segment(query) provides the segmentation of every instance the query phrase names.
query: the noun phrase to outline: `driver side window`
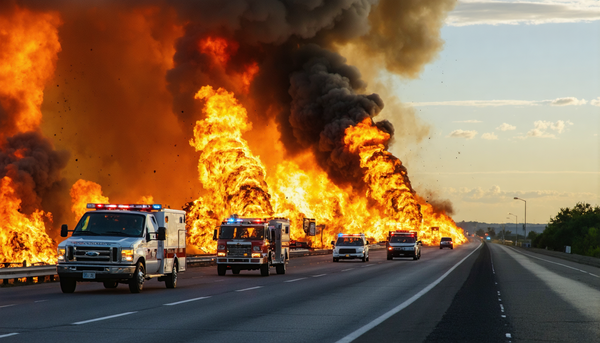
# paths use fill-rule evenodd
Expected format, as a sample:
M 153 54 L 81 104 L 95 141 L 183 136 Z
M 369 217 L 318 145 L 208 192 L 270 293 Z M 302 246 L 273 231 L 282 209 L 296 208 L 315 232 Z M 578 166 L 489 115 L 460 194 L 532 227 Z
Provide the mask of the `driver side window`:
M 150 216 L 151 220 L 146 220 L 147 226 L 147 240 L 155 240 L 156 238 L 158 227 L 157 221 L 153 215 Z

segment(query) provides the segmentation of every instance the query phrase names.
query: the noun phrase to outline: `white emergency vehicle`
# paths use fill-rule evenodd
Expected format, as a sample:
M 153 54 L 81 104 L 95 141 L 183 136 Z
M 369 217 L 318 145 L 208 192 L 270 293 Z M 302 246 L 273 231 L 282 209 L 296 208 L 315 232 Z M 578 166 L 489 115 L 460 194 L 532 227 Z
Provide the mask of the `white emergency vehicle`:
M 395 257 L 412 257 L 414 261 L 421 258 L 421 242 L 418 238 L 418 235 L 416 231 L 402 230 L 397 230 L 395 231 L 389 231 L 388 240 L 386 244 L 387 252 L 387 260 L 391 260 Z
M 336 241 L 331 242 L 334 247 L 333 252 L 333 262 L 337 262 L 341 259 L 362 259 L 363 262 L 369 261 L 369 243 L 366 239 L 364 234 L 345 234 L 339 233 Z
M 176 288 L 178 273 L 186 270 L 186 241 L 185 212 L 180 210 L 166 209 L 158 204 L 87 204 L 88 211 L 80 219 L 74 230 L 68 230 L 66 223 L 61 226 L 61 237 L 67 237 L 68 232 L 72 232 L 71 237 L 58 244 L 58 255 L 57 272 L 59 276 L 62 293 L 74 293 L 77 282 L 85 281 L 102 282 L 105 288 L 116 288 L 119 283 L 126 283 L 132 293 L 138 293 L 143 289 L 144 281 L 157 277 L 159 281 L 165 281 L 167 288 Z

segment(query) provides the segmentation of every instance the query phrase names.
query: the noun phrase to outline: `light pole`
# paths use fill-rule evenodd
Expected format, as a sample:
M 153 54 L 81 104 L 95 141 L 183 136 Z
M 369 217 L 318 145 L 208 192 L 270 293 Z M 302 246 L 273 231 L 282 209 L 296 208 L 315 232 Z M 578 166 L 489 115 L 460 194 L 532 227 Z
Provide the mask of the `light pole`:
M 526 200 L 522 199 L 518 197 L 514 197 L 514 200 L 519 200 L 524 201 L 525 208 L 525 212 L 523 213 L 525 213 L 524 226 L 524 236 L 525 238 L 523 239 L 526 239 L 527 236 L 526 231 Z
M 510 213 L 507 214 L 515 216 L 515 226 L 516 230 L 515 234 L 516 236 L 515 246 L 519 245 L 518 244 L 518 216 L 514 214 Z M 506 217 L 509 219 L 510 219 L 510 217 Z

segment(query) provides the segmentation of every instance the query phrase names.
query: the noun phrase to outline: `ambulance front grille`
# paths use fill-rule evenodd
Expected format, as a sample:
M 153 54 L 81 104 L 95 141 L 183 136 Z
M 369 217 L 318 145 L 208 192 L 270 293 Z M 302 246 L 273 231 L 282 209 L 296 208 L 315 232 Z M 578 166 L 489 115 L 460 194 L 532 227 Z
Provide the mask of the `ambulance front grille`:
M 117 258 L 117 248 L 106 247 L 88 246 L 76 246 L 73 252 L 74 256 L 74 261 L 83 262 L 116 262 Z

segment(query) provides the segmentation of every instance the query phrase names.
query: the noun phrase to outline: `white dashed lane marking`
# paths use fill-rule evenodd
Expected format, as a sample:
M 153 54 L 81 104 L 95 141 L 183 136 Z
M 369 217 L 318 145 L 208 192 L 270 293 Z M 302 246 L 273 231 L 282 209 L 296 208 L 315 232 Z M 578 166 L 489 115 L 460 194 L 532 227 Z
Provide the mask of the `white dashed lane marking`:
M 0 306 L 0 308 L 10 307 L 16 305 L 14 304 L 10 304 L 8 305 L 4 305 Z
M 320 274 L 318 275 L 314 275 L 311 277 L 316 278 L 321 277 L 326 275 L 328 274 Z
M 210 296 L 203 296 L 205 297 L 201 297 L 190 299 L 185 300 L 171 303 L 163 304 L 166 306 L 171 306 L 180 304 L 195 301 L 210 298 Z
M 307 277 L 305 277 L 301 278 L 295 279 L 284 281 L 286 283 L 294 282 L 302 280 L 307 279 Z
M 256 286 L 254 287 L 246 288 L 244 289 L 236 290 L 236 292 L 241 292 L 257 289 L 264 287 L 262 286 Z
M 355 268 L 351 268 L 342 270 L 340 271 L 343 272 L 349 271 L 354 269 Z
M 128 312 L 114 315 L 103 317 L 92 319 L 84 321 L 76 322 L 72 324 L 74 325 L 79 325 L 88 323 L 93 322 L 105 320 L 115 318 L 132 314 L 137 313 L 137 311 L 132 311 L 134 312 Z

